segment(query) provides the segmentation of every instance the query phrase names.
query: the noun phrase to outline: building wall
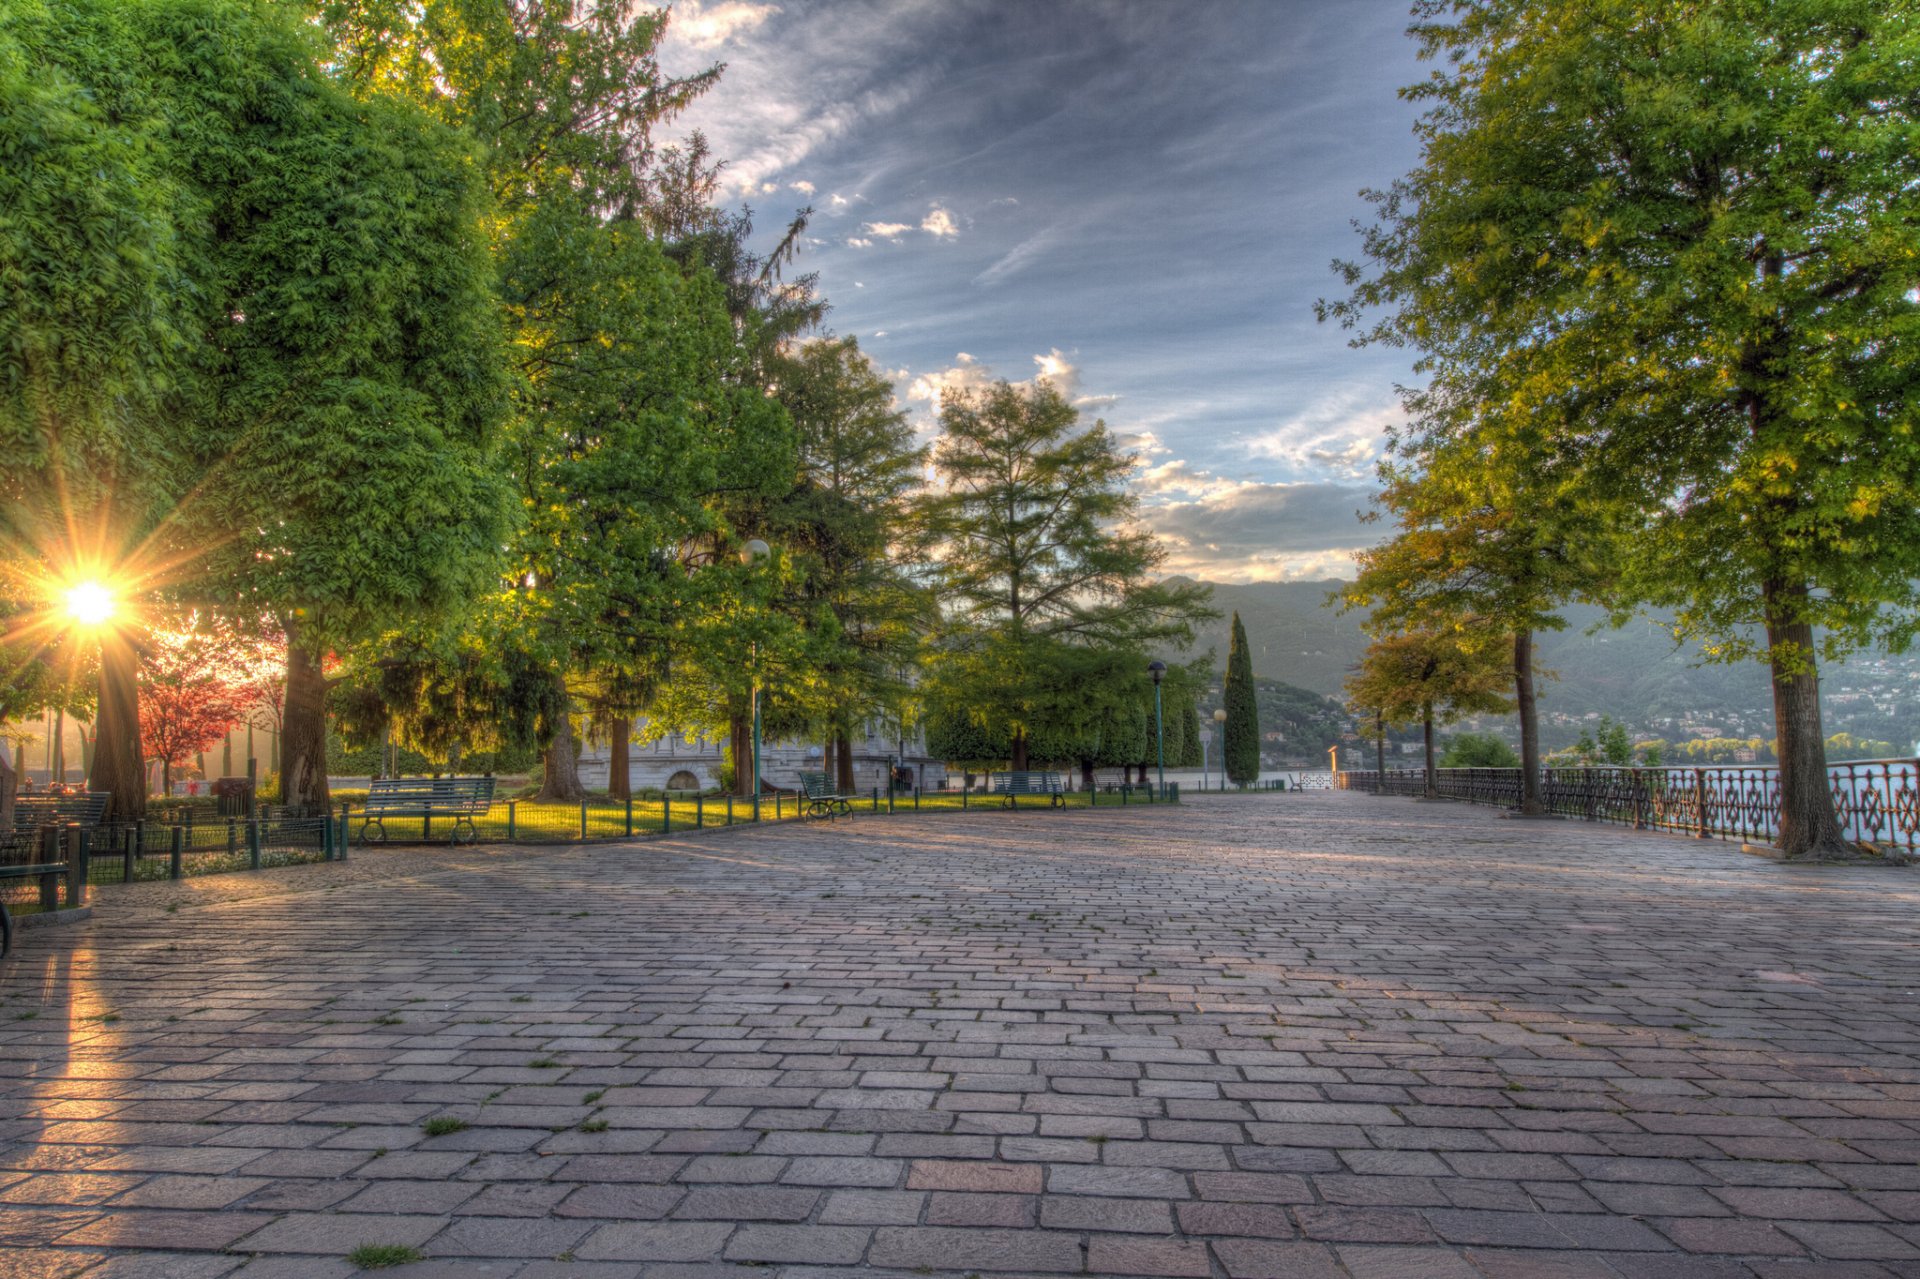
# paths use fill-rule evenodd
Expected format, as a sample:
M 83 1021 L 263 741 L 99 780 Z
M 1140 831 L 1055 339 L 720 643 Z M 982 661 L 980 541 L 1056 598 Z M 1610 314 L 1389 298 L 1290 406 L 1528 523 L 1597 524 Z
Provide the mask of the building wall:
M 629 756 L 630 786 L 635 789 L 710 789 L 718 786 L 724 758 L 722 743 L 694 735 L 668 734 L 656 743 L 644 744 L 638 740 L 648 728 L 646 720 L 635 722 Z M 946 780 L 945 764 L 927 757 L 923 740 L 912 733 L 904 739 L 871 735 L 852 739 L 855 787 L 861 794 L 886 785 L 888 766 L 899 763 L 911 769 L 921 790 L 942 789 Z M 762 740 L 761 775 L 765 784 L 789 790 L 798 789 L 800 771 L 825 771 L 826 764 L 823 744 L 791 741 Z M 608 782 L 609 748 L 604 740 L 584 748 L 578 765 L 582 783 L 590 789 L 603 789 Z

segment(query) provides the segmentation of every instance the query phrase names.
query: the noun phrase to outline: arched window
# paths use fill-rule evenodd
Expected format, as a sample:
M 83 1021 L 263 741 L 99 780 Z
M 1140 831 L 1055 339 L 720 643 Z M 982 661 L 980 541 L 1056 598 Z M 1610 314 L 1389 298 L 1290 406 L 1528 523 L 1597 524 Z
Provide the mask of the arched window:
M 693 772 L 684 769 L 675 772 L 667 781 L 666 789 L 696 791 L 702 789 L 700 781 Z

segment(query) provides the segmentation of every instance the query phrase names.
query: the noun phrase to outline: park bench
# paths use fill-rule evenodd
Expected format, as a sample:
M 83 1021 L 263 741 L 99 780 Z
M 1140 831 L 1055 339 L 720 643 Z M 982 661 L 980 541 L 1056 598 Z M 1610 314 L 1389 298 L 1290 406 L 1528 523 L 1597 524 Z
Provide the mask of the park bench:
M 398 778 L 374 779 L 370 784 L 360 835 L 363 841 L 387 842 L 383 819 L 387 817 L 420 817 L 423 821 L 423 838 L 430 838 L 432 817 L 441 816 L 454 817 L 449 837 L 452 843 L 461 842 L 464 827 L 466 842 L 478 842 L 473 817 L 486 814 L 491 807 L 496 778 L 488 777 Z M 369 829 L 378 833 L 370 837 Z
M 801 771 L 799 775 L 805 807 L 805 814 L 810 817 L 832 817 L 838 814 L 851 815 L 850 802 L 853 796 L 838 793 L 825 772 Z
M 1059 807 L 1064 805 L 1064 787 L 1061 773 L 1057 771 L 1009 771 L 998 775 L 991 784 L 991 793 L 1004 797 L 1006 808 L 1014 808 L 1019 797 L 1044 795 L 1050 797 L 1050 806 Z
M 14 816 L 11 834 L 15 843 L 31 840 L 33 832 L 47 825 L 77 825 L 91 829 L 101 825 L 109 808 L 111 793 L 102 791 L 65 794 L 16 794 Z

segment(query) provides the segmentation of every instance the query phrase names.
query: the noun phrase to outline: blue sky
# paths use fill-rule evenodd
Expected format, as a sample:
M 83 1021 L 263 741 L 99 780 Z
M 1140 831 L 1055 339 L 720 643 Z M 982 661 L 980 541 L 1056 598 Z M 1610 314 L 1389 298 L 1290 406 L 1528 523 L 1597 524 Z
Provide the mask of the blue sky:
M 1346 575 L 1350 550 L 1375 536 L 1354 517 L 1367 495 L 1383 426 L 1399 416 L 1393 385 L 1410 377 L 1406 352 L 1349 349 L 1346 333 L 1313 320 L 1314 298 L 1339 291 L 1330 260 L 1355 255 L 1362 187 L 1383 186 L 1417 162 L 1413 110 L 1394 90 L 1427 74 L 1406 35 L 1407 0 L 677 0 L 662 63 L 672 72 L 725 61 L 723 81 L 674 129 L 702 129 L 727 162 L 730 199 L 751 205 L 763 230 L 776 230 L 804 203 L 816 209 L 803 261 L 832 302 L 831 329 L 852 336 L 895 381 L 904 404 L 929 427 L 942 388 L 1045 374 L 1141 453 L 1137 483 L 1176 570 L 1228 581 Z

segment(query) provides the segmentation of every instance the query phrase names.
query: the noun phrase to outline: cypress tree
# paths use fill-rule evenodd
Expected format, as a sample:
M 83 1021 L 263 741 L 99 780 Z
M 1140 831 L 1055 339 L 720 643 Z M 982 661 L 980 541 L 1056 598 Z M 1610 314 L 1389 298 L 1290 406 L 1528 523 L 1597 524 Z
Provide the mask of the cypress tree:
M 1257 780 L 1260 764 L 1260 736 L 1256 695 L 1245 631 L 1237 611 L 1232 620 L 1231 640 L 1222 699 L 1228 716 L 1224 725 L 1224 756 L 1226 777 L 1236 784 L 1243 785 Z

